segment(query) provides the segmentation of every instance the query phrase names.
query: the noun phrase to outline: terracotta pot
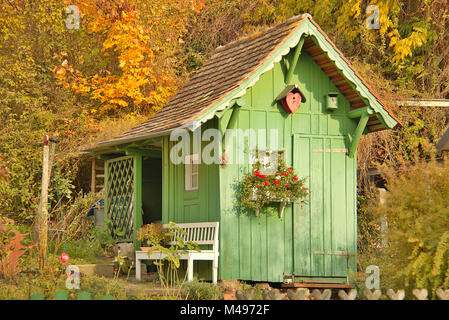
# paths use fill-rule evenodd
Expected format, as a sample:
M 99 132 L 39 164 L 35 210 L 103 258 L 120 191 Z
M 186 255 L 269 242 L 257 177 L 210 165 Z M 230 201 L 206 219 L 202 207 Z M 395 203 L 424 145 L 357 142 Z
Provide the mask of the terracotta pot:
M 141 251 L 149 251 L 151 248 L 152 247 L 140 247 Z

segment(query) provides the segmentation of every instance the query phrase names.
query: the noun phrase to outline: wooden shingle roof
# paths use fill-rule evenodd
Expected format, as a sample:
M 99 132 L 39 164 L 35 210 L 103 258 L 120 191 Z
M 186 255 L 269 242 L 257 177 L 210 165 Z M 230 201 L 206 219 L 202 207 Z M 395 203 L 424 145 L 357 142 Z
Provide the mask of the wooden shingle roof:
M 210 119 L 216 110 L 221 110 L 228 105 L 230 98 L 236 98 L 243 95 L 246 88 L 254 84 L 262 73 L 267 71 L 296 45 L 303 33 L 308 35 L 303 47 L 312 57 L 342 93 L 350 102 L 353 109 L 375 104 L 375 110 L 380 116 L 375 115 L 369 120 L 368 127 L 372 132 L 389 127 L 394 127 L 399 121 L 381 101 L 361 78 L 350 64 L 314 21 L 308 13 L 290 18 L 286 21 L 266 30 L 235 41 L 216 49 L 213 55 L 198 71 L 194 73 L 189 82 L 173 96 L 166 106 L 157 112 L 146 121 L 118 137 L 108 141 L 100 142 L 98 146 L 107 145 L 116 145 L 127 142 L 146 139 L 156 135 L 169 134 L 173 129 L 185 126 L 197 119 Z

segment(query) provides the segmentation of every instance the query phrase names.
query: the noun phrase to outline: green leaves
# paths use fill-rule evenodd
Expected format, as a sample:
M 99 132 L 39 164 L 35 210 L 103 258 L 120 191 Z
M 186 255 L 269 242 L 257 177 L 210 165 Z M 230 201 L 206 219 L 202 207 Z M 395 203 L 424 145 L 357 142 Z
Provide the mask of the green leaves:
M 446 286 L 449 282 L 449 231 L 449 197 L 449 168 L 446 163 L 441 164 L 434 161 L 407 166 L 407 170 L 388 170 L 386 174 L 388 192 L 386 196 L 386 201 L 385 205 L 379 205 L 378 199 L 373 200 L 368 210 L 372 212 L 381 219 L 386 218 L 388 222 L 388 228 L 385 234 L 389 245 L 385 249 L 389 256 L 391 265 L 389 269 L 400 286 L 404 285 L 419 288 L 426 288 L 433 293 L 438 287 Z
M 141 242 L 145 242 L 149 245 L 155 245 L 167 242 L 171 239 L 167 234 L 168 230 L 163 227 L 161 223 L 151 223 L 143 226 L 137 231 L 137 240 Z
M 304 185 L 306 178 L 300 178 L 291 167 L 287 168 L 283 160 L 279 156 L 278 167 L 274 174 L 266 175 L 260 173 L 261 167 L 259 161 L 254 165 L 252 173 L 245 175 L 240 181 L 236 183 L 236 192 L 237 204 L 242 207 L 257 210 L 265 205 L 274 201 L 279 202 L 292 202 L 303 199 L 307 196 L 308 192 Z

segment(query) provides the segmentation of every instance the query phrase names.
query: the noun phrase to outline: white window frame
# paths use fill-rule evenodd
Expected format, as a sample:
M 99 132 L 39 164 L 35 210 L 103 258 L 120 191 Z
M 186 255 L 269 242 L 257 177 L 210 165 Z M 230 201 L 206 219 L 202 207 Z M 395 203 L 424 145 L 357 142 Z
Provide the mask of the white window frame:
M 274 167 L 270 161 L 272 156 L 275 154 L 278 156 L 280 155 L 284 162 L 285 160 L 285 150 L 252 150 L 251 155 L 251 164 L 256 164 L 254 163 L 260 162 L 262 167 L 259 170 L 261 174 L 266 175 L 272 175 L 276 173 L 277 167 Z
M 199 182 L 199 163 L 198 158 L 199 160 L 198 154 L 192 154 L 190 155 L 186 155 L 185 160 L 185 190 L 188 191 L 198 190 Z

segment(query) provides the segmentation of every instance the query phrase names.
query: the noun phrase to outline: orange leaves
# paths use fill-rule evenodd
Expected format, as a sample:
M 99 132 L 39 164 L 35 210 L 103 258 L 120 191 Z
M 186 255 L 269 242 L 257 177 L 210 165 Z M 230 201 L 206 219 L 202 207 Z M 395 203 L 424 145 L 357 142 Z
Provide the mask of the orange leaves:
M 6 164 L 6 163 L 1 162 L 6 160 L 7 159 L 3 156 L 0 156 L 0 180 L 2 180 L 6 182 L 8 182 L 9 169 L 8 168 Z
M 198 0 L 194 0 L 193 5 L 192 3 L 193 10 L 194 12 L 199 13 L 202 9 L 206 8 L 206 6 L 203 1 Z
M 150 79 L 154 79 L 154 67 L 152 63 L 153 53 L 150 47 L 150 30 L 138 19 L 139 15 L 135 7 L 124 0 L 106 1 L 100 0 L 80 1 L 80 10 L 86 13 L 86 19 L 88 19 L 88 27 L 91 32 L 98 33 L 100 37 L 104 39 L 102 45 L 102 52 L 116 58 L 119 72 L 111 72 L 107 70 L 89 77 L 74 69 L 64 60 L 62 64 L 54 68 L 53 73 L 60 83 L 72 89 L 79 94 L 85 95 L 100 103 L 98 110 L 92 108 L 91 112 L 100 114 L 128 107 L 132 105 L 135 107 L 141 104 L 152 102 L 146 92 L 146 86 L 150 85 Z
M 56 66 L 53 70 L 54 75 L 58 80 L 64 79 L 64 78 L 66 74 L 66 70 L 62 65 L 60 66 Z
M 7 231 L 6 224 L 11 224 L 15 223 L 12 220 L 4 221 L 0 217 L 0 276 L 11 277 L 15 275 L 20 271 L 18 267 L 19 263 L 19 258 L 28 250 L 36 245 L 32 245 L 26 246 L 21 243 L 25 240 L 25 237 L 29 234 L 23 234 L 16 230 Z
M 182 65 L 183 36 L 187 31 L 187 26 L 194 13 L 205 8 L 204 1 L 194 0 L 155 0 L 150 3 L 138 0 L 79 0 L 74 2 L 80 9 L 82 20 L 81 24 L 87 27 L 88 36 L 98 40 L 89 52 L 89 47 L 77 57 L 67 57 L 61 53 L 53 56 L 63 62 L 53 69 L 54 77 L 58 79 L 60 84 L 90 99 L 94 106 L 87 108 L 97 115 L 112 114 L 119 111 L 152 113 L 162 107 L 176 90 Z

